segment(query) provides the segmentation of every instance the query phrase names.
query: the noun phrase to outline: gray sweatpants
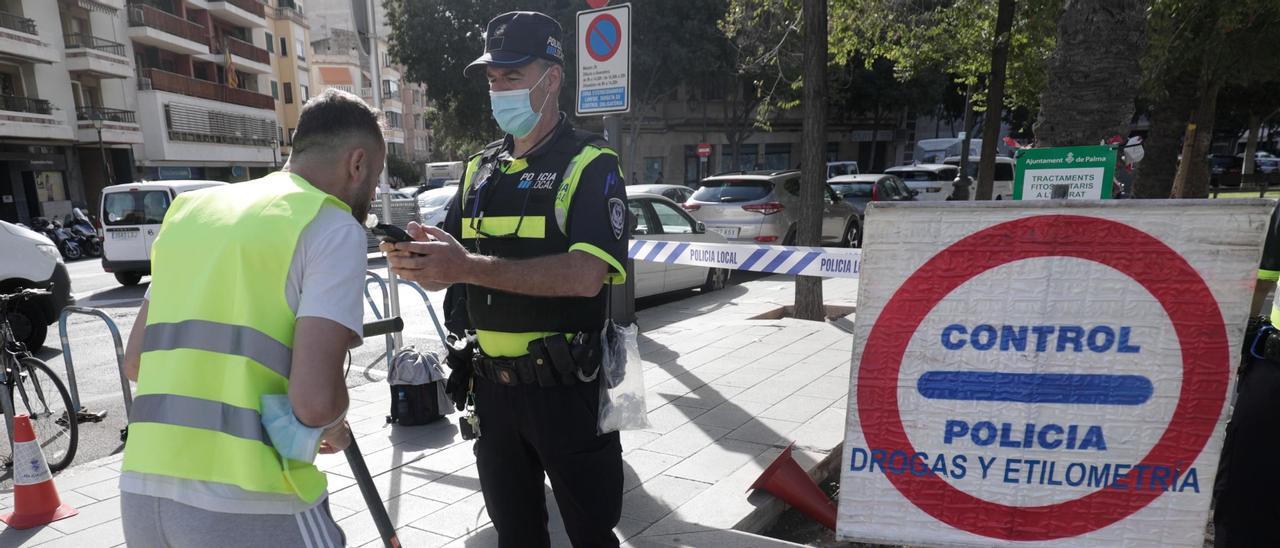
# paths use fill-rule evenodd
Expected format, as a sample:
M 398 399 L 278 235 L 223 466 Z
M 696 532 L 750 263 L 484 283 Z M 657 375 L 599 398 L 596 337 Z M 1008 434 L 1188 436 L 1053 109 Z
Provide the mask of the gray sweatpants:
M 298 514 L 239 514 L 212 512 L 166 499 L 125 492 L 121 492 L 122 519 L 127 546 L 153 548 L 256 547 L 268 546 L 274 548 L 339 548 L 345 546 L 345 536 L 334 520 L 328 506 L 328 500 L 308 511 Z

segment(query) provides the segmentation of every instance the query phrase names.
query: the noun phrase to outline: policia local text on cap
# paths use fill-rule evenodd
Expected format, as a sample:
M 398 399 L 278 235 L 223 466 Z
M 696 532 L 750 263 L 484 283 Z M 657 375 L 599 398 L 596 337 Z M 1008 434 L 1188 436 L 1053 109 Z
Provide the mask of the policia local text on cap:
M 553 19 L 536 12 L 512 12 L 495 17 L 487 26 L 485 53 L 467 67 L 464 74 L 487 74 L 494 117 L 506 136 L 469 159 L 458 194 L 448 210 L 444 230 L 410 224 L 409 232 L 418 242 L 382 245 L 396 274 L 436 290 L 449 287 L 452 301 L 465 294 L 465 318 L 450 318 L 451 330 L 460 324 L 474 331 L 475 348 L 451 349 L 449 391 L 457 406 L 472 408 L 461 424 L 464 437 L 476 438 L 477 463 L 485 503 L 503 547 L 550 546 L 542 477 L 549 477 L 570 540 L 576 547 L 619 546 L 612 530 L 620 518 L 623 479 L 619 433 L 597 434 L 599 337 L 606 320 L 607 284 L 623 283 L 628 242 L 624 185 L 616 155 L 598 136 L 573 129 L 557 105 L 564 74 L 561 26 Z

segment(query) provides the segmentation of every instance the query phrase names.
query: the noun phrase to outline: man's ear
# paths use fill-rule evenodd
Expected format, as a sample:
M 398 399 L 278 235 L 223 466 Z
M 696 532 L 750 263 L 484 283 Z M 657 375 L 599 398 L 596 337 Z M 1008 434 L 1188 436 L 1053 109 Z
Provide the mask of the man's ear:
M 369 156 L 366 150 L 360 147 L 352 147 L 347 154 L 346 166 L 350 180 L 358 182 L 365 181 L 364 172 L 371 169 Z

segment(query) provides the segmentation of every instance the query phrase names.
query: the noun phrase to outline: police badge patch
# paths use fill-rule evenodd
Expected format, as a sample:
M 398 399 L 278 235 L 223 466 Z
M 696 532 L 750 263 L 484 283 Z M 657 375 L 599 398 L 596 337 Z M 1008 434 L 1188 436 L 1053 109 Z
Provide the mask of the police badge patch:
M 626 221 L 626 208 L 622 200 L 618 198 L 611 198 L 608 203 L 610 219 L 611 224 L 615 238 L 620 240 L 624 234 Z

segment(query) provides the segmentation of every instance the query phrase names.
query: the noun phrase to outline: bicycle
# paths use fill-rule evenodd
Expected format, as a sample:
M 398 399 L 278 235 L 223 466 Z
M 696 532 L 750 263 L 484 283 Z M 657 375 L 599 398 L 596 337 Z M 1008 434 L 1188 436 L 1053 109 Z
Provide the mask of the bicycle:
M 0 390 L 0 407 L 2 407 L 8 439 L 4 443 L 13 455 L 13 419 L 18 414 L 28 415 L 50 470 L 55 472 L 66 468 L 74 457 L 78 443 L 78 429 L 69 394 L 63 383 L 44 362 L 38 359 L 15 337 L 8 319 L 9 314 L 28 298 L 50 294 L 46 290 L 24 289 L 13 294 L 0 294 Z M 12 466 L 12 456 L 4 459 L 6 468 Z M 16 388 L 18 399 L 13 398 Z

